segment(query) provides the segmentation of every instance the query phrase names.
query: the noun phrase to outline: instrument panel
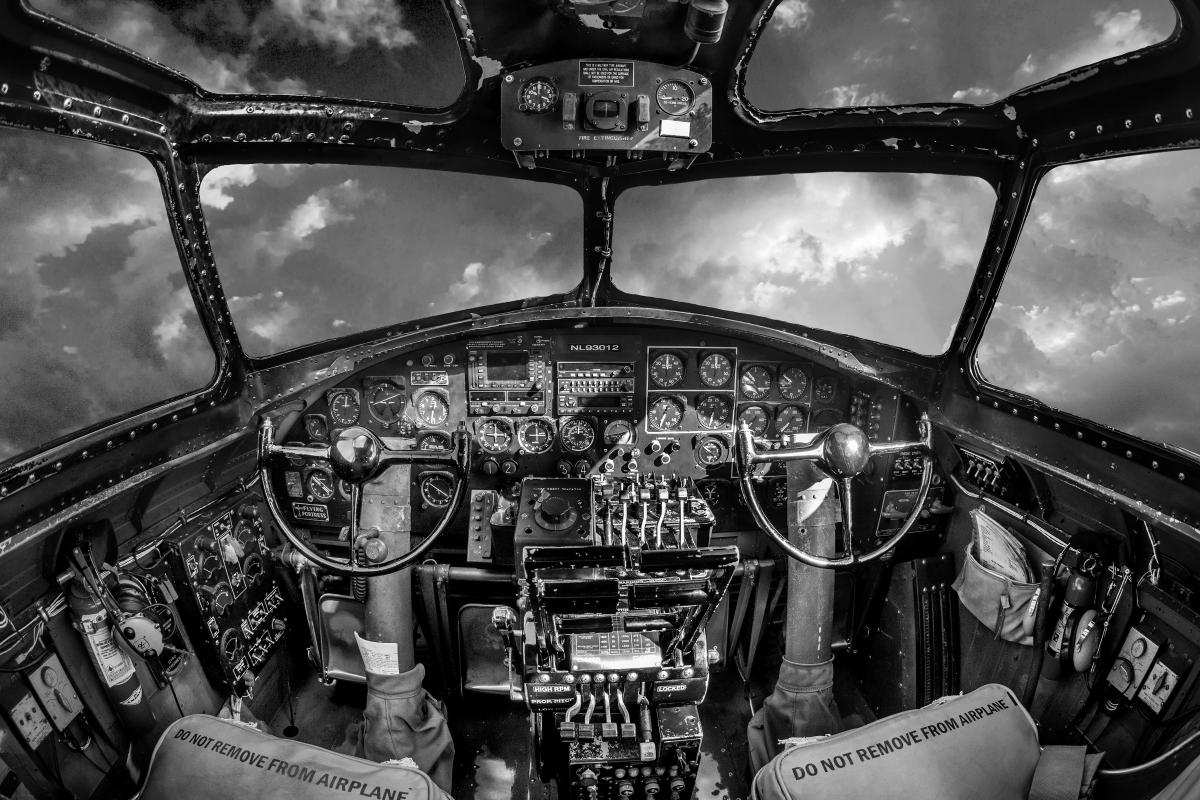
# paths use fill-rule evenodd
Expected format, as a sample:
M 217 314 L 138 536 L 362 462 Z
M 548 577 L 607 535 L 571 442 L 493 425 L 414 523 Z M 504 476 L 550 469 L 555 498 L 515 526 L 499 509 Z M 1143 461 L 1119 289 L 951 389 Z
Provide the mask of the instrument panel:
M 787 434 L 813 434 L 842 421 L 853 422 L 877 440 L 902 437 L 909 431 L 896 429 L 901 399 L 890 388 L 840 371 L 822 361 L 807 359 L 774 348 L 720 336 L 696 338 L 684 330 L 665 327 L 647 330 L 546 329 L 466 339 L 407 352 L 369 366 L 328 389 L 310 405 L 284 440 L 299 444 L 329 442 L 342 428 L 360 424 L 400 447 L 447 449 L 452 431 L 463 422 L 472 439 L 471 489 L 504 489 L 529 476 L 576 478 L 602 473 L 690 479 L 700 484 L 732 480 L 734 431 L 744 421 L 759 438 L 776 441 Z M 345 541 L 352 488 L 315 459 L 302 459 L 278 471 L 277 491 L 296 523 Z M 450 500 L 454 478 L 443 470 L 417 466 L 413 472 L 413 528 L 417 531 L 431 527 Z M 766 497 L 777 495 L 767 479 Z M 716 491 L 705 492 L 715 503 Z

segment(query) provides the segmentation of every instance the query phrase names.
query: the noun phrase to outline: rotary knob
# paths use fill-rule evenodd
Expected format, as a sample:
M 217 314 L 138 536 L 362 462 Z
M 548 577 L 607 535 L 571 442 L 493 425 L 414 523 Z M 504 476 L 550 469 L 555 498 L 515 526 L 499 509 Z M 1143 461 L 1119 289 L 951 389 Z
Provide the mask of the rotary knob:
M 566 521 L 571 514 L 571 510 L 569 502 L 565 498 L 555 496 L 546 499 L 541 505 L 538 511 L 539 516 L 543 522 L 552 525 L 557 525 Z

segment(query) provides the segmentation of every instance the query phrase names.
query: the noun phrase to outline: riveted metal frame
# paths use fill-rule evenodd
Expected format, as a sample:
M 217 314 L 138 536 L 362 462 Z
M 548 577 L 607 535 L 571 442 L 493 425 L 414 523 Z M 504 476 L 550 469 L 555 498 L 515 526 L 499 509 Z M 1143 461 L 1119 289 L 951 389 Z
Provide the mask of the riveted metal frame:
M 499 145 L 495 131 L 499 84 L 506 69 L 578 55 L 637 57 L 669 63 L 684 59 L 690 47 L 679 31 L 684 5 L 655 20 L 640 39 L 578 25 L 559 37 L 534 24 L 555 13 L 548 3 L 501 14 L 489 0 L 445 0 L 468 79 L 459 98 L 446 108 L 426 109 L 349 99 L 213 95 L 172 70 L 30 11 L 21 0 L 0 0 L 0 124 L 85 138 L 146 153 L 157 166 L 188 282 L 220 364 L 214 383 L 200 392 L 97 428 L 0 469 L 0 538 L 31 526 L 83 500 L 247 430 L 257 412 L 277 410 L 345 371 L 422 340 L 556 319 L 599 325 L 658 321 L 751 336 L 809 349 L 815 356 L 877 378 L 927 404 L 934 422 L 966 438 L 978 438 L 1076 480 L 1091 492 L 1116 492 L 1148 511 L 1195 525 L 1200 465 L 1184 455 L 1041 406 L 1035 401 L 983 384 L 973 371 L 974 355 L 1038 179 L 1053 165 L 1114 154 L 1200 146 L 1200 94 L 1200 0 L 1175 0 L 1181 23 L 1169 42 L 1073 71 L 986 106 L 955 104 L 769 112 L 754 107 L 744 96 L 746 68 L 779 0 L 731 4 L 722 42 L 701 48 L 693 66 L 717 83 L 713 149 L 692 160 L 602 156 L 571 159 L 548 153 L 518 159 Z M 570 292 L 394 325 L 260 359 L 245 356 L 230 318 L 198 201 L 202 177 L 217 164 L 312 161 L 444 169 L 552 182 L 572 187 L 583 197 L 583 266 L 580 285 Z M 947 354 L 929 358 L 885 345 L 740 314 L 715 315 L 708 309 L 620 292 L 620 264 L 612 265 L 612 231 L 618 198 L 627 188 L 724 177 L 835 169 L 977 174 L 995 187 L 999 196 L 979 267 Z M 500 74 L 482 79 L 485 58 L 500 62 Z

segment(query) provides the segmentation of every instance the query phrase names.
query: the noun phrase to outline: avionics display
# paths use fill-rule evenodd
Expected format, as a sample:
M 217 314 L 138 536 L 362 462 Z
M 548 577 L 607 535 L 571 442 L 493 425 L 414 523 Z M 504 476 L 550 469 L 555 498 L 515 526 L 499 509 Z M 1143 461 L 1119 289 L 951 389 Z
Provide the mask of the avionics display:
M 486 380 L 489 384 L 510 383 L 523 383 L 527 381 L 529 376 L 529 353 L 524 351 L 497 351 L 484 354 L 485 374 Z

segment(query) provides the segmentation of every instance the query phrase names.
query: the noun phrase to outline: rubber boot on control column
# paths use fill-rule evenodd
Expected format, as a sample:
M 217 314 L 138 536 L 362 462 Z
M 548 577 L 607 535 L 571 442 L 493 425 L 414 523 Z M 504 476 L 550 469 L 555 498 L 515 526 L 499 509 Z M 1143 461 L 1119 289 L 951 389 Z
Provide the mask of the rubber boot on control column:
M 841 730 L 841 720 L 833 695 L 834 671 L 831 650 L 833 622 L 834 570 L 812 567 L 789 558 L 788 575 L 785 654 L 775 688 L 749 723 L 747 732 L 752 770 L 757 771 L 782 750 L 780 740 L 831 734 Z M 789 462 L 787 476 L 789 541 L 806 552 L 827 557 L 834 556 L 837 524 L 841 516 L 839 503 L 831 490 L 833 482 L 808 462 Z
M 365 635 L 358 640 L 367 675 L 367 697 L 357 750 L 357 755 L 378 762 L 410 758 L 446 792 L 451 792 L 454 749 L 442 705 L 423 689 L 424 668 L 415 662 L 411 569 L 405 569 L 394 573 L 369 579 L 366 608 Z M 366 550 L 374 562 L 396 557 L 409 549 L 411 539 L 410 490 L 411 468 L 397 464 L 362 486 L 359 536 L 371 537 Z

